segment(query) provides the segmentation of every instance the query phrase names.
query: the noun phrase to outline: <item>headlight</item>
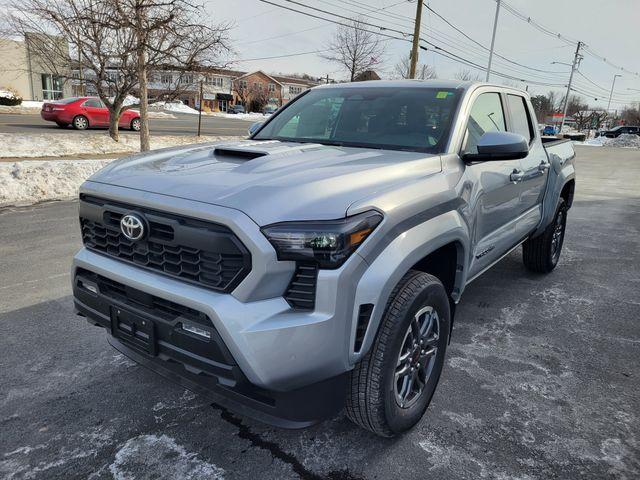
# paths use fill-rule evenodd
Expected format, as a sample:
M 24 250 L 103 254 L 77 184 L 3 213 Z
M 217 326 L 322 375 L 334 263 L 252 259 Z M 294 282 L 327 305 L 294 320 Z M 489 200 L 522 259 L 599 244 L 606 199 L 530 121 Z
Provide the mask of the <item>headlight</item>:
M 340 267 L 377 226 L 382 221 L 382 215 L 374 210 L 338 220 L 303 222 L 286 222 L 269 225 L 261 229 L 263 233 L 275 248 L 279 260 L 306 261 L 316 262 L 320 268 L 333 269 Z

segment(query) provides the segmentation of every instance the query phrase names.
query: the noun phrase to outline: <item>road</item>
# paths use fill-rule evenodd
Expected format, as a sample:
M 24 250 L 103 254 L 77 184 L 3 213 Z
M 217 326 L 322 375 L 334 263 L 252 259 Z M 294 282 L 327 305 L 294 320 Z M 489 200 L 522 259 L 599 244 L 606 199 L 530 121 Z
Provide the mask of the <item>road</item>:
M 565 246 L 558 268 L 546 277 L 526 272 L 518 250 L 468 287 L 458 308 L 453 336 L 440 385 L 425 418 L 410 433 L 395 439 L 379 439 L 355 427 L 343 416 L 299 432 L 278 430 L 232 414 L 160 378 L 115 352 L 107 343 L 104 333 L 73 314 L 68 270 L 72 255 L 80 246 L 75 202 L 60 202 L 31 207 L 0 210 L 0 470 L 0 479 L 128 478 L 321 479 L 578 479 L 640 479 L 640 239 L 640 150 L 578 148 L 576 201 L 570 213 Z
M 54 133 L 80 135 L 84 133 L 70 128 L 62 129 L 53 123 L 44 121 L 39 115 L 9 114 L 1 113 L 0 118 L 0 133 Z M 198 115 L 175 114 L 176 119 L 150 119 L 150 130 L 152 134 L 161 135 L 193 135 L 197 134 Z M 246 135 L 248 127 L 254 122 L 243 120 L 239 120 L 222 117 L 202 116 L 202 135 Z M 122 130 L 123 134 L 136 134 L 132 131 Z

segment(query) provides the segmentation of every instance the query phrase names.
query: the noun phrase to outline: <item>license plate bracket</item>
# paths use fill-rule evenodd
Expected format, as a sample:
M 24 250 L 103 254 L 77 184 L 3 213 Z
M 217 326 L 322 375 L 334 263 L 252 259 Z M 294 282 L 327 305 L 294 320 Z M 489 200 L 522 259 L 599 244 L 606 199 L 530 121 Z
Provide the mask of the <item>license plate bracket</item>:
M 111 307 L 111 332 L 114 337 L 119 339 L 128 345 L 154 356 L 157 355 L 157 343 L 155 329 L 155 325 L 153 321 L 136 314 L 127 310 L 116 307 Z

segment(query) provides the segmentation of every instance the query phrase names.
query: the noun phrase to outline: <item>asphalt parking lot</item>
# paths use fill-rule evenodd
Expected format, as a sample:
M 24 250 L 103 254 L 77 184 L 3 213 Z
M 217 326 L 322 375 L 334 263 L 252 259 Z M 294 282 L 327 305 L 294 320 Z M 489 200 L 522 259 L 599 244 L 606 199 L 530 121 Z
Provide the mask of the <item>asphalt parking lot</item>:
M 104 333 L 73 314 L 69 280 L 69 261 L 80 245 L 75 202 L 60 202 L 0 211 L 0 477 L 8 479 L 37 478 L 145 479 L 149 478 L 218 479 L 503 479 L 640 479 L 640 218 L 640 150 L 578 147 L 576 200 L 569 216 L 565 246 L 558 268 L 546 277 L 525 272 L 518 249 L 468 287 L 457 310 L 454 332 L 441 382 L 425 418 L 410 433 L 395 439 L 379 439 L 355 427 L 343 416 L 302 431 L 282 431 L 237 416 L 161 379 L 126 359 L 107 344 Z
M 53 123 L 41 119 L 40 115 L 24 114 L 10 114 L 2 113 L 0 117 L 0 133 L 49 133 L 71 135 L 82 135 L 85 131 L 77 131 L 70 127 L 62 129 Z M 190 114 L 176 114 L 174 118 L 150 118 L 150 132 L 154 135 L 197 135 L 198 116 Z M 232 118 L 209 116 L 202 116 L 201 129 L 202 135 L 246 135 L 248 127 L 255 122 Z M 135 135 L 138 133 L 127 130 L 121 130 L 122 135 Z M 94 128 L 87 131 L 96 131 Z

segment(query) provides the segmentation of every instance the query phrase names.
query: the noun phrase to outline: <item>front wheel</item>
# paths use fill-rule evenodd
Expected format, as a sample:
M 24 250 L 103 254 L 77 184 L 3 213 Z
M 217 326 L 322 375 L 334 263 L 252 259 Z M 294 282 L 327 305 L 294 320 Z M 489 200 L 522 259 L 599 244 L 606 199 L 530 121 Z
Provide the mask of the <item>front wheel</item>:
M 435 276 L 412 270 L 405 275 L 393 291 L 371 350 L 352 370 L 346 408 L 347 416 L 355 423 L 380 436 L 390 437 L 413 427 L 423 416 L 435 391 L 443 367 L 450 326 L 450 310 L 448 297 L 442 284 Z
M 547 227 L 543 233 L 536 237 L 526 240 L 523 245 L 523 262 L 527 269 L 539 273 L 549 273 L 555 268 L 559 260 L 563 245 L 566 226 L 568 208 L 564 198 L 560 199 L 553 222 Z
M 89 123 L 87 118 L 82 115 L 79 115 L 74 118 L 72 123 L 74 128 L 78 130 L 84 130 L 88 128 L 89 127 Z
M 130 126 L 131 130 L 136 131 L 140 131 L 141 127 L 141 122 L 140 118 L 134 118 L 131 122 Z

